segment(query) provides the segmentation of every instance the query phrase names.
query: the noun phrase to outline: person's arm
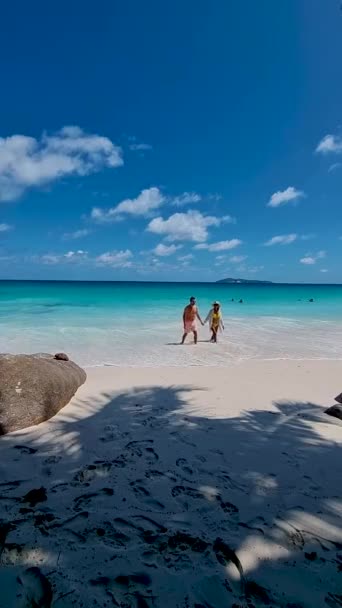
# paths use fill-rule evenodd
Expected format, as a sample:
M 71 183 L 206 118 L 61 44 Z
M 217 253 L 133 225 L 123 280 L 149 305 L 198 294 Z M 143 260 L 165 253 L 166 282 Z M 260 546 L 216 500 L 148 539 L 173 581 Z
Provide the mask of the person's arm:
M 210 322 L 212 314 L 212 309 L 211 311 L 210 309 L 204 322 L 205 325 L 209 320 Z
M 184 308 L 183 315 L 183 326 L 185 329 L 185 324 L 186 312 L 186 308 Z
M 198 309 L 196 311 L 197 320 L 198 319 L 202 325 L 203 326 L 204 324 L 200 316 Z
M 224 324 L 223 316 L 221 315 L 220 321 L 221 329 L 223 330 L 225 329 Z

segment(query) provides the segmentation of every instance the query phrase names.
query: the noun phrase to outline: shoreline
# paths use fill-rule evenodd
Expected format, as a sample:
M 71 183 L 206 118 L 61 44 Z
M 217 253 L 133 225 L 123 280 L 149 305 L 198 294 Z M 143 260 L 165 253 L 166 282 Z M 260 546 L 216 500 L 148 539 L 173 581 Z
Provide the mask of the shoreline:
M 1 553 L 0 608 L 16 606 L 16 578 L 27 566 L 38 566 L 51 583 L 60 608 L 113 604 L 163 608 L 203 605 L 215 606 L 245 605 L 247 600 L 256 608 L 296 605 L 307 608 L 332 605 L 339 593 L 342 536 L 341 523 L 342 508 L 339 481 L 342 477 L 342 422 L 323 413 L 341 390 L 341 363 L 337 361 L 247 361 L 233 367 L 141 368 L 100 367 L 87 369 L 88 379 L 69 404 L 48 422 L 0 438 L 0 464 L 1 486 L 0 521 L 12 523 Z M 28 492 L 37 488 L 44 496 L 34 505 L 23 502 Z

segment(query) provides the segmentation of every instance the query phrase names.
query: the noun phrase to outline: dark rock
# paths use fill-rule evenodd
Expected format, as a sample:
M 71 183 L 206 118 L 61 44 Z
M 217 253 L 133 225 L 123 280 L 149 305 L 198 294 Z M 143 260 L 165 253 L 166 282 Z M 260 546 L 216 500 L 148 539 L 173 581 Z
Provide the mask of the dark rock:
M 59 360 L 65 361 L 69 361 L 69 356 L 64 353 L 56 353 L 54 357 L 54 359 Z
M 339 403 L 340 404 L 342 404 L 342 393 L 340 393 L 336 398 L 335 396 L 335 401 Z
M 337 418 L 341 420 L 342 420 L 342 405 L 333 405 L 326 410 L 325 413 L 329 415 Z
M 51 355 L 46 354 L 24 355 L 13 355 L 5 354 L 0 356 L 0 435 L 34 425 L 49 419 L 68 403 L 79 388 L 86 380 L 86 373 L 72 361 L 57 360 Z

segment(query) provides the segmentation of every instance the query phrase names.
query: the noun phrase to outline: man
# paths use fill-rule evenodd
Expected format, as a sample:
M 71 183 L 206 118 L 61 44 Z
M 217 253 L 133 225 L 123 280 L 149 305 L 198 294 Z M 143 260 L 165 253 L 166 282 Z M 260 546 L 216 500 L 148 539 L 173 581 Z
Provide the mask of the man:
M 198 337 L 197 328 L 197 318 L 203 326 L 204 324 L 199 314 L 197 306 L 195 297 L 191 297 L 189 305 L 186 306 L 183 313 L 183 320 L 184 332 L 181 343 L 183 345 L 188 334 L 193 332 L 194 338 L 194 343 L 197 344 Z

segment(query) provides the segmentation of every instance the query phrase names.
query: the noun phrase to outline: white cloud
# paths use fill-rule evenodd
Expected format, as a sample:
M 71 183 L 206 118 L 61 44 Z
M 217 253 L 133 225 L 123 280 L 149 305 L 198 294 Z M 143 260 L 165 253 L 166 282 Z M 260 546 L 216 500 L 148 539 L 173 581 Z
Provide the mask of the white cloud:
M 248 268 L 247 271 L 249 273 L 257 273 L 263 270 L 265 266 L 261 265 L 260 266 L 256 266 Z
M 154 254 L 160 257 L 166 257 L 172 255 L 183 246 L 177 246 L 173 244 L 169 245 L 169 246 L 162 243 L 159 243 L 153 251 Z
M 87 252 L 82 250 L 79 250 L 75 251 L 70 251 L 66 253 L 62 256 L 68 260 L 80 260 L 82 257 L 83 259 L 87 257 Z
M 114 168 L 123 165 L 121 149 L 113 144 L 110 139 L 94 134 L 88 134 L 76 126 L 63 127 L 63 128 L 55 134 L 50 136 L 44 133 L 40 140 L 22 135 L 15 135 L 5 138 L 0 138 L 0 201 L 9 201 L 17 199 L 28 189 L 46 185 L 65 177 L 74 175 L 83 176 L 99 171 L 105 167 Z
M 341 168 L 342 168 L 342 163 L 336 162 L 338 163 L 334 163 L 329 167 L 328 172 L 333 172 Z
M 58 264 L 61 260 L 61 256 L 50 254 L 45 254 L 38 258 L 38 261 L 40 261 L 44 264 Z
M 322 250 L 314 254 L 307 253 L 304 257 L 300 259 L 300 263 L 306 265 L 315 265 L 318 260 L 323 259 L 326 257 L 326 252 Z
M 247 259 L 248 256 L 240 255 L 242 256 L 233 256 L 229 258 L 229 262 L 234 263 L 240 263 Z
M 63 238 L 67 240 L 74 240 L 83 238 L 89 235 L 92 232 L 88 229 L 80 229 L 70 233 L 64 233 Z
M 278 191 L 272 194 L 271 198 L 267 204 L 267 206 L 275 208 L 297 200 L 304 197 L 305 193 L 291 186 L 283 191 Z
M 300 263 L 307 265 L 312 265 L 316 263 L 316 259 L 314 257 L 310 256 L 307 256 L 300 259 Z
M 298 238 L 298 234 L 289 234 L 287 235 L 280 235 L 272 237 L 270 240 L 264 243 L 265 246 L 271 246 L 279 244 L 282 245 L 287 245 L 292 243 Z
M 101 223 L 117 221 L 122 215 L 127 214 L 137 216 L 143 216 L 148 217 L 152 211 L 156 210 L 165 202 L 165 198 L 157 187 L 150 187 L 152 188 L 142 190 L 140 194 L 134 199 L 126 199 L 122 201 L 115 207 L 109 209 L 93 208 L 91 214 L 91 218 L 96 221 Z
M 33 257 L 34 261 L 39 261 L 45 264 L 51 265 L 56 264 L 71 262 L 79 262 L 83 260 L 86 260 L 88 255 L 86 251 L 80 250 L 75 251 L 69 251 L 63 254 L 45 254 L 41 256 Z
M 209 244 L 205 243 L 201 244 L 195 246 L 195 249 L 205 249 L 211 252 L 215 252 L 234 249 L 242 243 L 243 242 L 239 239 L 230 239 L 232 240 L 220 241 L 215 243 Z
M 325 273 L 329 272 L 328 271 L 328 269 L 327 269 L 323 268 L 325 269 L 320 269 L 320 272 Z
M 132 266 L 131 257 L 132 259 L 133 255 L 131 251 L 127 249 L 128 250 L 115 251 L 107 252 L 102 254 L 98 256 L 95 260 L 98 265 L 103 265 L 110 266 L 116 268 L 126 268 Z
M 201 201 L 202 199 L 201 195 L 195 192 L 184 192 L 184 193 L 176 197 L 172 200 L 172 205 L 179 207 L 184 206 L 188 204 L 195 204 Z
M 320 141 L 316 149 L 316 152 L 324 154 L 335 153 L 342 153 L 342 137 L 333 135 L 332 134 L 328 134 Z
M 150 144 L 142 143 L 133 143 L 129 145 L 130 150 L 135 151 L 145 151 L 152 150 L 152 146 Z
M 10 225 L 5 223 L 1 223 L 0 226 L 0 233 L 8 232 L 8 231 L 12 230 L 13 227 Z
M 213 226 L 219 226 L 223 220 L 219 218 L 211 216 L 206 216 L 197 211 L 190 210 L 186 213 L 176 213 L 164 220 L 161 216 L 152 220 L 147 227 L 147 231 L 157 234 L 165 236 L 168 241 L 184 241 L 203 242 L 207 240 L 208 236 L 208 227 Z
M 194 255 L 192 254 L 186 254 L 186 255 L 178 257 L 178 261 L 183 262 L 190 262 L 193 258 L 194 260 Z

